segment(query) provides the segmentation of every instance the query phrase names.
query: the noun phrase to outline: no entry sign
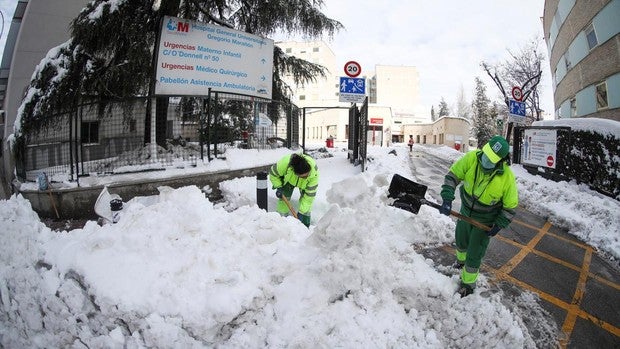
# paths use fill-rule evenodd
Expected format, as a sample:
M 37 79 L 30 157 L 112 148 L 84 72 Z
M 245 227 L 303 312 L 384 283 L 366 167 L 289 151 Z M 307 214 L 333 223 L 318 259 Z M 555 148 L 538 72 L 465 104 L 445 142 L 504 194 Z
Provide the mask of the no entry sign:
M 344 70 L 345 74 L 350 77 L 355 77 L 359 76 L 361 72 L 361 68 L 360 64 L 355 61 L 350 61 L 346 63 L 345 62 Z

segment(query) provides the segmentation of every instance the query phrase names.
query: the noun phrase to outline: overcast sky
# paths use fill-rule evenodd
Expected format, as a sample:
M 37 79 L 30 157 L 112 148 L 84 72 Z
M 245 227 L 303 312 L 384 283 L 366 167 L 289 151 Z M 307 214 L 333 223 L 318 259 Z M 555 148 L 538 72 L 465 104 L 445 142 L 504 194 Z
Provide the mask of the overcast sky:
M 374 70 L 375 65 L 399 65 L 416 66 L 420 74 L 420 89 L 421 111 L 430 113 L 430 105 L 437 105 L 442 97 L 454 107 L 461 84 L 464 88 L 467 100 L 471 100 L 475 76 L 481 77 L 487 86 L 488 95 L 493 98 L 498 92 L 493 82 L 479 66 L 481 60 L 494 64 L 508 59 L 508 48 L 518 49 L 536 37 L 543 38 L 541 17 L 543 13 L 544 0 L 524 0 L 520 1 L 494 0 L 461 1 L 445 0 L 394 0 L 387 2 L 361 0 L 325 0 L 323 11 L 328 16 L 341 22 L 346 27 L 332 38 L 323 38 L 336 55 L 339 68 L 350 60 L 358 61 L 362 67 L 362 74 L 367 74 Z M 541 107 L 547 112 L 554 113 L 549 64 L 546 59 L 543 65 Z M 17 0 L 0 0 L 0 10 L 4 17 L 4 27 L 0 44 L 0 52 L 3 52 L 6 35 L 16 6 Z M 548 57 L 546 46 L 542 40 L 540 49 Z
M 2 57 L 1 53 L 3 53 L 7 35 L 17 2 L 17 0 L 0 0 L 0 12 L 2 16 L 0 19 L 2 22 L 0 24 L 0 61 Z
M 472 98 L 475 76 L 481 77 L 487 86 L 488 96 L 493 97 L 499 93 L 493 82 L 480 67 L 479 63 L 483 60 L 491 64 L 502 62 L 509 57 L 507 49 L 512 47 L 516 51 L 532 39 L 541 38 L 541 51 L 548 57 L 546 45 L 543 40 L 542 18 L 544 5 L 543 0 L 526 0 L 520 1 L 494 0 L 461 1 L 445 0 L 403 0 L 384 2 L 363 0 L 325 0 L 324 14 L 339 21 L 346 27 L 330 41 L 326 40 L 335 52 L 339 66 L 350 60 L 356 60 L 362 65 L 362 74 L 374 70 L 374 65 L 399 65 L 416 66 L 420 74 L 420 101 L 430 112 L 430 105 L 437 105 L 443 96 L 449 105 L 455 105 L 459 89 L 463 85 L 468 101 Z M 543 66 L 544 79 L 542 83 L 541 107 L 550 113 L 554 112 L 549 63 L 545 60 Z

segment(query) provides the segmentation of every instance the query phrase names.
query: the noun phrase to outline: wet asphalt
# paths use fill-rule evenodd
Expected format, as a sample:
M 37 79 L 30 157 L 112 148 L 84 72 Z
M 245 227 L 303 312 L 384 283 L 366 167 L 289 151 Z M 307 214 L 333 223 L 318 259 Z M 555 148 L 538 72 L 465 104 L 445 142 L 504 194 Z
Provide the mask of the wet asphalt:
M 598 253 L 595 248 L 567 233 L 566 229 L 554 226 L 545 218 L 520 206 L 512 223 L 491 240 L 480 271 L 490 285 L 489 292 L 502 292 L 508 306 L 523 314 L 534 309 L 526 309 L 520 300 L 525 293 L 531 293 L 542 310 L 524 317 L 526 326 L 535 339 L 537 347 L 584 348 L 620 348 L 620 264 Z M 414 175 L 411 179 L 428 186 L 428 193 L 440 203 L 439 190 L 451 163 L 428 154 L 414 151 L 410 153 Z M 448 267 L 454 262 L 454 244 L 442 246 L 415 248 L 438 265 Z M 458 210 L 461 204 L 455 200 L 453 209 Z

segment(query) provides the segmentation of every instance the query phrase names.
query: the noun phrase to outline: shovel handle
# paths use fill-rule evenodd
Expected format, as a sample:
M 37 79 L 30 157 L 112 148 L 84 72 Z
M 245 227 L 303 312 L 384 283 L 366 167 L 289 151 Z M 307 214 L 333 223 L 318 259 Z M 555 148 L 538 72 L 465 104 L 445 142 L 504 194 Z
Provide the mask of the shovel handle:
M 451 209 L 450 213 L 451 215 L 456 217 L 466 222 L 475 226 L 476 227 L 485 231 L 490 231 L 491 229 L 492 228 L 475 220 L 470 217 L 465 216 Z M 420 199 L 420 203 L 426 204 L 433 207 L 439 210 L 441 206 L 437 203 L 431 202 L 425 199 Z
M 48 192 L 52 206 L 53 207 L 57 218 L 59 219 L 60 217 L 56 206 L 55 203 L 53 196 L 49 187 L 48 188 Z
M 451 210 L 450 213 L 452 215 L 475 226 L 480 229 L 484 230 L 485 231 L 490 231 L 491 229 L 492 228 L 475 220 L 470 217 L 465 216 L 455 211 Z
M 285 195 L 282 195 L 281 199 L 283 200 L 289 209 L 290 213 L 292 214 L 294 218 L 298 219 L 298 217 L 296 213 L 288 200 Z

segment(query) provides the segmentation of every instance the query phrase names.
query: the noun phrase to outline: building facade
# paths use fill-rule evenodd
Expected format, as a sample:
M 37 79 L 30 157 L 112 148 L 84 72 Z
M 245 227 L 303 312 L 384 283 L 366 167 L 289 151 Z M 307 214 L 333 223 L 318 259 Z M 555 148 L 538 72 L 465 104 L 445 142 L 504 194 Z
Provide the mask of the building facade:
M 304 108 L 306 117 L 304 132 L 306 142 L 321 142 L 330 137 L 337 141 L 343 141 L 347 139 L 348 111 L 349 103 L 339 103 L 339 75 L 336 64 L 336 57 L 333 51 L 322 41 L 301 42 L 292 41 L 274 43 L 287 54 L 316 64 L 320 64 L 327 69 L 323 78 L 318 78 L 313 82 L 300 86 L 296 86 L 291 78 L 285 77 L 285 81 L 293 90 L 292 101 L 300 108 Z
M 18 0 L 8 31 L 7 39 L 0 67 L 0 100 L 2 104 L 2 115 L 0 119 L 0 138 L 1 143 L 0 162 L 0 185 L 3 191 L 8 192 L 7 180 L 11 179 L 14 166 L 10 157 L 7 139 L 13 132 L 18 109 L 36 67 L 46 55 L 50 49 L 66 41 L 69 37 L 69 25 L 90 0 Z
M 620 121 L 620 0 L 545 0 L 543 22 L 545 40 L 549 51 L 554 92 L 555 118 L 594 117 Z
M 403 131 L 407 138 L 412 135 L 415 143 L 419 144 L 444 145 L 455 149 L 462 152 L 468 151 L 470 147 L 469 140 L 470 121 L 464 118 L 444 116 L 433 122 L 403 125 Z
M 305 138 L 310 142 L 321 142 L 331 136 L 337 141 L 346 141 L 348 136 L 348 110 L 350 103 L 339 102 L 339 77 L 344 76 L 343 67 L 338 67 L 335 53 L 322 41 L 299 42 L 290 41 L 276 43 L 285 53 L 326 67 L 328 71 L 325 77 L 304 86 L 295 87 L 291 79 L 286 79 L 287 83 L 294 89 L 293 101 L 296 105 L 306 110 Z M 399 66 L 377 65 L 373 71 L 360 77 L 365 79 L 369 99 L 368 120 L 368 143 L 375 145 L 386 146 L 394 142 L 402 142 L 404 138 L 402 125 L 425 122 L 428 120 L 416 116 L 415 112 L 419 102 L 419 74 L 416 68 L 411 66 Z M 363 67 L 362 74 L 367 70 Z

